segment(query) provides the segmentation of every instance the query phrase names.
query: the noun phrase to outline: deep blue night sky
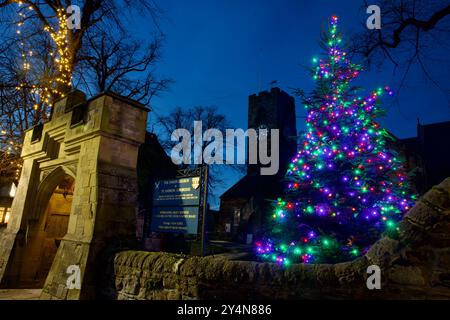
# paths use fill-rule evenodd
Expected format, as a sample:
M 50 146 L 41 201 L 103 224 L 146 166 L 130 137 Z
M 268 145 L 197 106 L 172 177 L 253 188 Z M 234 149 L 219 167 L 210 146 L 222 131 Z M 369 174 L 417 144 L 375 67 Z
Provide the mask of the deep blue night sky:
M 154 99 L 151 106 L 156 114 L 165 114 L 176 106 L 214 105 L 227 116 L 231 127 L 247 128 L 247 95 L 268 89 L 271 80 L 277 80 L 279 87 L 288 92 L 293 88 L 301 88 L 308 92 L 313 88 L 313 82 L 304 66 L 309 66 L 312 57 L 321 53 L 319 41 L 322 28 L 333 13 L 339 16 L 344 37 L 363 29 L 367 15 L 361 7 L 362 1 L 240 0 L 159 0 L 158 4 L 165 13 L 159 25 L 166 37 L 162 53 L 162 60 L 157 69 L 159 75 L 175 80 L 169 91 Z M 416 135 L 416 118 L 419 118 L 423 124 L 450 120 L 450 106 L 445 94 L 429 82 L 418 68 L 412 68 L 407 83 L 397 98 L 385 103 L 388 114 L 381 122 L 389 131 L 402 138 Z M 382 70 L 370 70 L 356 82 L 369 90 L 382 85 L 389 85 L 394 88 L 398 85 L 401 74 L 394 76 L 392 66 L 387 64 Z M 447 56 L 450 45 L 449 41 L 435 43 L 435 53 L 445 62 L 441 65 L 435 62 L 429 66 L 434 78 L 448 86 L 450 67 Z M 152 34 L 155 25 L 138 17 L 131 26 L 142 38 Z M 216 192 L 218 196 L 235 182 L 239 177 L 235 174 L 230 176 L 226 184 Z M 304 109 L 297 100 L 297 115 L 304 115 Z M 301 118 L 297 120 L 299 130 L 303 127 Z

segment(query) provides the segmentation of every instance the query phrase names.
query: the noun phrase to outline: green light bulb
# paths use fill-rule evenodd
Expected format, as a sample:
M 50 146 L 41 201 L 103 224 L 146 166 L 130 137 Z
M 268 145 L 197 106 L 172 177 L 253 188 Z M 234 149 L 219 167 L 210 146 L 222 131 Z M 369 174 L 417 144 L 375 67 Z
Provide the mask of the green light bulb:
M 390 220 L 389 219 L 386 223 L 387 227 L 391 229 L 394 228 L 395 228 L 396 225 L 394 221 Z

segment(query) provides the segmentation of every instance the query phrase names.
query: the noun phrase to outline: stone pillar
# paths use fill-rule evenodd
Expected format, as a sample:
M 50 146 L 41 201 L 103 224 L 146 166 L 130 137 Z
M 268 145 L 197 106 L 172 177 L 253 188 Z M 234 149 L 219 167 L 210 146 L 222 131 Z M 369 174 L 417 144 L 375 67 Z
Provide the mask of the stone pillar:
M 138 103 L 112 93 L 105 93 L 83 102 L 79 92 L 55 103 L 52 120 L 44 124 L 40 143 L 32 142 L 33 129 L 25 137 L 23 156 L 25 160 L 24 169 L 12 210 L 12 223 L 2 241 L 0 261 L 0 280 L 7 285 L 12 273 L 8 271 L 15 262 L 14 256 L 20 256 L 13 247 L 19 238 L 17 234 L 20 229 L 25 230 L 27 221 L 38 217 L 45 208 L 48 195 L 56 187 L 60 174 L 70 174 L 75 180 L 75 187 L 67 234 L 61 241 L 43 289 L 41 299 L 81 299 L 94 298 L 96 293 L 96 273 L 100 255 L 109 246 L 115 244 L 119 246 L 136 235 L 135 209 L 137 188 L 136 169 L 139 146 L 144 142 L 148 109 Z M 67 282 L 70 275 L 66 272 L 70 266 L 80 271 L 80 286 L 68 287 Z M 29 153 L 32 148 L 38 149 L 35 153 Z
M 11 256 L 12 250 L 16 240 L 21 242 L 25 241 L 26 231 L 27 230 L 21 229 L 23 215 L 19 214 L 12 214 L 6 230 L 0 235 L 0 278 L 2 280 L 10 261 L 9 272 L 9 277 L 4 281 L 3 286 L 6 286 L 10 283 L 14 283 L 18 276 L 18 269 L 14 267 L 14 262 L 19 263 L 18 258 L 14 259 Z M 21 174 L 20 182 L 17 189 L 15 198 L 12 205 L 11 212 L 15 213 L 25 211 L 32 201 L 33 195 L 36 191 L 36 186 L 35 182 L 37 173 L 37 169 L 34 160 L 30 159 L 25 159 L 23 163 L 23 168 Z

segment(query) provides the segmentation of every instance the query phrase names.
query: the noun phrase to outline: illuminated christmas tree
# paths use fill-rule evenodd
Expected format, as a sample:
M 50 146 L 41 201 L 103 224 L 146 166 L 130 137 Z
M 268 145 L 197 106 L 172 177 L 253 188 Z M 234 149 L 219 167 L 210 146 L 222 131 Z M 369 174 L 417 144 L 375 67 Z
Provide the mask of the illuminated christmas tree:
M 389 142 L 393 137 L 374 120 L 383 113 L 379 99 L 385 93 L 392 96 L 392 91 L 387 87 L 377 89 L 364 98 L 358 95 L 358 89 L 350 84 L 361 71 L 361 67 L 351 62 L 340 47 L 341 39 L 337 31 L 338 17 L 332 16 L 325 42 L 327 54 L 323 59 L 314 59 L 313 76 L 317 85 L 312 94 L 304 99 L 307 112 L 306 131 L 302 138 L 300 147 L 286 174 L 287 190 L 285 197 L 276 201 L 272 218 L 273 229 L 256 245 L 257 254 L 264 259 L 286 265 L 293 263 L 320 263 L 350 260 L 363 254 L 384 233 L 394 235 L 398 230 L 397 223 L 411 206 L 414 200 L 403 164 L 398 154 Z

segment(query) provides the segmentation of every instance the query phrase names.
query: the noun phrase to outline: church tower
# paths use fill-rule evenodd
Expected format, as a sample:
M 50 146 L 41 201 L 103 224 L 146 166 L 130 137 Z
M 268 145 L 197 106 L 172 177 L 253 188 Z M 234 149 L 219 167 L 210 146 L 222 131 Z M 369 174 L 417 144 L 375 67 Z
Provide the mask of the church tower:
M 280 152 L 279 159 L 280 166 L 277 176 L 283 176 L 291 159 L 297 151 L 297 138 L 295 102 L 294 98 L 285 92 L 275 86 L 269 91 L 265 91 L 249 96 L 248 119 L 248 128 L 259 129 L 268 129 L 269 134 L 271 129 L 279 129 L 279 148 Z M 247 173 L 252 175 L 260 173 L 260 164 L 255 165 L 248 165 Z M 269 135 L 269 144 L 271 142 Z

